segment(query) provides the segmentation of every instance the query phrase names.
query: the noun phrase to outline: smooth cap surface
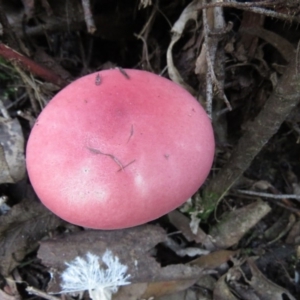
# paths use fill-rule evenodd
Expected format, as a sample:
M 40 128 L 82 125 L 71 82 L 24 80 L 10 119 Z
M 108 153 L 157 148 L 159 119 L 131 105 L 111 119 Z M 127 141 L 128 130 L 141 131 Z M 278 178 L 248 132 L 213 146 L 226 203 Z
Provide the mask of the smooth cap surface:
M 70 223 L 96 229 L 115 229 L 135 226 L 160 217 L 179 206 L 195 193 L 205 180 L 210 170 L 214 155 L 214 138 L 210 121 L 200 104 L 186 91 L 171 81 L 148 72 L 125 69 L 128 78 L 118 68 L 99 72 L 85 76 L 75 81 L 58 93 L 43 110 L 32 130 L 27 147 L 27 167 L 31 182 L 38 196 L 47 208 Z

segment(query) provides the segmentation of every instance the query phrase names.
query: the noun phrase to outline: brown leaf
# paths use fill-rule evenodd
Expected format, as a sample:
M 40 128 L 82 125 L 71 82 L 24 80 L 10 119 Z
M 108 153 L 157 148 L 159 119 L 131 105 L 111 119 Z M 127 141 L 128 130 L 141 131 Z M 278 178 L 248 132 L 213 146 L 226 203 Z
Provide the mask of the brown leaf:
M 249 34 L 254 35 L 264 40 L 269 43 L 279 51 L 279 52 L 287 62 L 289 62 L 295 50 L 294 46 L 286 39 L 282 37 L 276 33 L 265 29 L 261 27 L 254 27 L 250 28 L 251 27 L 247 28 L 240 29 L 240 32 Z
M 182 291 L 174 294 L 163 296 L 164 297 L 155 298 L 155 300 L 207 300 L 211 299 L 207 294 L 203 294 L 201 290 L 197 289 L 193 289 L 191 288 L 184 291 Z
M 243 12 L 243 17 L 241 23 L 240 29 L 239 30 L 251 28 L 256 27 L 262 27 L 264 23 L 265 17 L 264 15 L 258 14 L 252 12 L 246 11 Z M 248 53 L 248 57 L 251 59 L 254 57 L 258 46 L 259 38 L 256 36 L 251 35 L 247 34 L 242 34 L 239 43 L 242 43 L 245 47 Z
M 200 243 L 206 246 L 206 249 L 211 249 L 213 246 L 208 236 L 199 228 L 196 235 L 193 233 L 190 227 L 190 219 L 180 212 L 176 210 L 174 210 L 168 214 L 169 221 L 179 230 L 180 230 L 185 237 L 188 241 L 194 241 L 198 243 Z
M 172 52 L 174 46 L 181 37 L 183 33 L 186 23 L 190 20 L 196 20 L 198 15 L 197 6 L 199 6 L 198 1 L 194 1 L 187 5 L 186 7 L 182 12 L 180 16 L 171 29 L 172 35 L 171 41 L 168 47 L 167 52 L 167 58 L 168 70 L 169 76 L 171 80 L 177 83 L 187 90 L 193 95 L 197 94 L 195 90 L 191 86 L 185 82 L 177 69 L 174 64 Z
M 216 251 L 206 255 L 201 256 L 189 263 L 192 265 L 196 265 L 202 268 L 209 269 L 213 269 L 218 267 L 224 263 L 226 263 L 233 255 L 237 254 L 238 251 L 220 250 L 221 251 Z
M 197 280 L 197 277 L 196 279 L 180 280 L 171 281 L 167 282 L 163 281 L 159 282 L 155 282 L 149 283 L 147 289 L 142 296 L 143 298 L 148 299 L 152 297 L 156 298 L 159 297 L 166 295 L 171 294 L 185 290 L 194 284 Z
M 20 260 L 24 258 L 26 254 L 33 250 L 37 245 L 38 241 L 48 233 L 48 231 L 53 229 L 60 225 L 63 221 L 54 215 L 44 207 L 41 203 L 28 200 L 24 200 L 19 204 L 15 205 L 6 215 L 0 216 L 0 270 L 2 275 L 6 276 L 18 265 Z
M 127 286 L 122 286 L 117 293 L 113 295 L 113 300 L 125 300 L 123 299 L 130 300 L 143 299 L 143 297 L 142 297 L 146 290 L 148 285 L 147 283 L 134 283 L 136 284 L 131 284 Z
M 121 287 L 118 293 L 113 296 L 113 300 L 124 300 L 149 299 L 156 298 L 160 297 L 176 293 L 176 294 L 185 290 L 192 286 L 196 281 L 196 279 L 190 279 L 188 280 L 179 280 L 166 282 L 162 281 L 162 282 L 141 283 L 137 283 L 126 286 Z

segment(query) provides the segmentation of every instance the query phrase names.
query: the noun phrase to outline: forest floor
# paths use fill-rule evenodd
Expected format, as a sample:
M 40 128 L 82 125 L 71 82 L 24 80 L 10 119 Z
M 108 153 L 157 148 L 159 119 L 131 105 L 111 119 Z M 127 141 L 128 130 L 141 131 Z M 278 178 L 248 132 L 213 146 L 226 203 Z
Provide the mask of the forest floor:
M 300 299 L 300 97 L 300 0 L 243 1 L 173 0 L 62 0 L 0 0 L 0 193 L 0 300 L 66 299 L 98 299 L 97 292 L 107 299 L 162 299 L 166 300 L 189 299 L 221 300 L 225 299 L 284 300 Z M 39 114 L 55 94 L 75 79 L 91 73 L 113 68 L 145 70 L 170 79 L 189 91 L 202 105 L 211 119 L 215 133 L 216 149 L 213 167 L 205 183 L 185 205 L 150 224 L 121 230 L 107 231 L 96 231 L 69 224 L 48 211 L 40 202 L 32 188 L 26 171 L 25 148 L 31 130 Z M 93 257 L 85 256 L 90 252 L 96 255 L 96 261 L 108 271 L 121 263 L 127 266 L 128 282 L 120 287 L 106 274 L 100 287 L 85 282 L 83 277 L 74 282 L 82 292 L 62 292 L 62 275 L 68 264 L 77 270 L 76 256 L 81 255 L 81 267 L 90 270 Z M 109 255 L 117 255 L 120 262 Z

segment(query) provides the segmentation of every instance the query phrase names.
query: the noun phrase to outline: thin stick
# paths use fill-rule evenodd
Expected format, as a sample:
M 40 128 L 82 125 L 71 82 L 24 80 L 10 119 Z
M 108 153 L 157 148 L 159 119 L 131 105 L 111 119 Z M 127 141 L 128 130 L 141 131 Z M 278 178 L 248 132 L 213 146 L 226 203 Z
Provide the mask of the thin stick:
M 300 195 L 290 194 L 274 194 L 261 192 L 257 192 L 249 190 L 237 190 L 238 193 L 254 196 L 269 198 L 282 200 L 283 199 L 294 199 L 298 201 L 300 201 Z
M 206 81 L 206 108 L 208 116 L 212 119 L 212 113 L 213 91 L 213 83 L 216 87 L 218 92 L 222 97 L 229 111 L 233 110 L 232 109 L 231 105 L 224 92 L 222 87 L 215 74 L 214 70 L 215 58 L 215 54 L 217 50 L 217 46 L 218 42 L 216 40 L 213 44 L 212 41 L 209 37 L 211 31 L 210 30 L 207 17 L 207 10 L 203 8 L 203 21 L 204 41 L 204 45 L 205 49 L 207 66 Z M 206 4 L 206 2 L 203 3 Z
M 88 32 L 91 34 L 92 34 L 97 30 L 93 16 L 91 9 L 90 0 L 82 0 L 82 5 L 84 13 L 84 17 L 87 27 Z
M 117 68 L 126 79 L 130 79 L 130 77 L 122 67 L 117 67 Z
M 26 291 L 30 294 L 37 295 L 35 296 L 41 297 L 48 300 L 60 300 L 62 299 L 54 296 L 52 296 L 44 292 L 33 287 L 30 286 L 26 288 Z
M 207 10 L 203 8 L 203 24 L 204 38 L 204 42 L 203 47 L 205 47 L 206 59 L 207 64 L 206 81 L 206 111 L 211 120 L 212 118 L 212 108 L 213 92 L 212 75 L 213 71 L 213 67 L 209 50 L 209 36 L 208 38 L 209 32 L 209 27 L 207 17 Z
M 0 43 L 0 56 L 4 58 L 6 60 L 13 63 L 23 69 L 30 72 L 36 76 L 43 78 L 46 81 L 54 84 L 62 88 L 68 84 L 68 82 L 63 79 L 59 76 L 54 73 L 50 70 L 38 64 L 34 61 L 27 57 L 17 52 L 3 43 Z

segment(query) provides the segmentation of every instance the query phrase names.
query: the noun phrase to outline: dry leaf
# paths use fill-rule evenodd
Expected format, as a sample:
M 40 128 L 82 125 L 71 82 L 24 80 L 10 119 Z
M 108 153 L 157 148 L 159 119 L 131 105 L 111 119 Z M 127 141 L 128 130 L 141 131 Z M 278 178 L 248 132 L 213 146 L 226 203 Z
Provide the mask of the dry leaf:
M 125 300 L 123 299 L 130 300 L 143 299 L 143 295 L 145 292 L 147 288 L 148 284 L 146 283 L 137 283 L 126 286 L 121 287 L 117 294 L 114 294 L 112 299 L 115 300 Z
M 269 300 L 281 300 L 283 299 L 296 300 L 287 290 L 277 285 L 271 281 L 266 278 L 260 271 L 256 265 L 253 259 L 248 259 L 247 261 L 249 266 L 251 270 L 252 276 L 250 281 L 247 280 L 247 281 L 255 291 L 257 295 L 258 295 L 260 299 Z
M 242 273 L 239 267 L 235 267 L 231 269 L 230 269 L 227 274 L 227 283 L 230 287 L 232 291 L 235 295 L 239 296 L 239 299 L 248 300 L 258 300 L 262 299 L 258 297 L 253 289 L 246 284 L 242 281 L 240 280 L 242 276 Z
M 251 27 L 247 28 L 240 29 L 240 32 L 249 34 L 254 35 L 264 40 L 270 44 L 277 49 L 284 59 L 288 62 L 289 62 L 295 51 L 293 44 L 292 44 L 286 39 L 282 37 L 278 34 L 272 31 L 267 30 L 262 27 Z
M 289 244 L 300 244 L 300 221 L 297 221 L 293 226 L 290 231 L 286 239 L 286 243 Z
M 210 250 L 214 247 L 209 237 L 199 228 L 198 229 L 197 234 L 195 234 L 191 231 L 190 224 L 190 219 L 180 212 L 176 210 L 174 210 L 168 214 L 169 221 L 179 230 L 181 231 L 185 238 L 189 241 L 194 241 L 203 245 L 208 249 Z
M 24 146 L 24 139 L 22 129 L 18 120 L 16 119 L 7 119 L 0 116 L 0 144 L 1 142 L 0 151 L 0 166 L 1 168 L 0 183 L 13 183 L 21 180 L 25 175 L 25 169 Z
M 269 241 L 268 245 L 277 241 L 287 234 L 296 222 L 296 217 L 295 215 L 288 212 L 289 211 L 284 211 L 281 216 L 279 216 L 275 222 L 264 232 L 264 236 L 267 241 Z
M 231 291 L 226 282 L 226 274 L 222 275 L 217 282 L 213 292 L 213 299 L 216 300 L 238 300 L 231 292 Z
M 175 299 L 182 300 L 198 300 L 196 291 L 188 288 L 194 284 L 196 280 L 181 280 L 179 281 L 166 282 L 146 283 L 140 283 L 132 284 L 128 286 L 121 287 L 119 292 L 113 296 L 113 300 L 122 300 L 151 299 L 164 300 L 171 300 Z
M 142 298 L 147 299 L 154 297 L 155 299 L 162 296 L 176 293 L 187 289 L 193 285 L 197 280 L 198 279 L 190 279 L 186 280 L 180 280 L 165 282 L 157 282 L 149 283 L 147 287 L 147 289 L 142 296 Z
M 190 20 L 197 20 L 198 12 L 197 7 L 199 4 L 199 0 L 195 0 L 189 4 L 182 12 L 179 18 L 175 23 L 172 28 L 171 33 L 172 31 L 172 38 L 167 50 L 167 61 L 169 77 L 171 78 L 171 80 L 179 84 L 193 95 L 197 94 L 195 90 L 183 80 L 183 79 L 175 66 L 173 61 L 172 50 L 176 42 L 180 39 L 185 27 L 186 23 Z
M 232 256 L 233 256 L 239 252 L 237 251 L 223 250 L 219 250 L 206 255 L 204 255 L 190 262 L 191 265 L 196 265 L 202 268 L 209 269 L 213 269 L 218 267 L 224 263 L 228 262 Z
M 202 297 L 199 295 L 201 291 L 193 289 L 187 289 L 189 290 L 178 292 L 179 293 L 163 296 L 164 297 L 155 298 L 155 300 L 208 300 L 212 298 L 205 297 L 205 299 L 202 295 Z
M 63 221 L 54 215 L 44 207 L 41 203 L 24 199 L 20 204 L 15 205 L 6 215 L 0 216 L 0 270 L 2 275 L 7 276 L 19 263 L 25 256 L 36 247 L 39 240 L 46 235 L 51 230 L 62 224 Z

